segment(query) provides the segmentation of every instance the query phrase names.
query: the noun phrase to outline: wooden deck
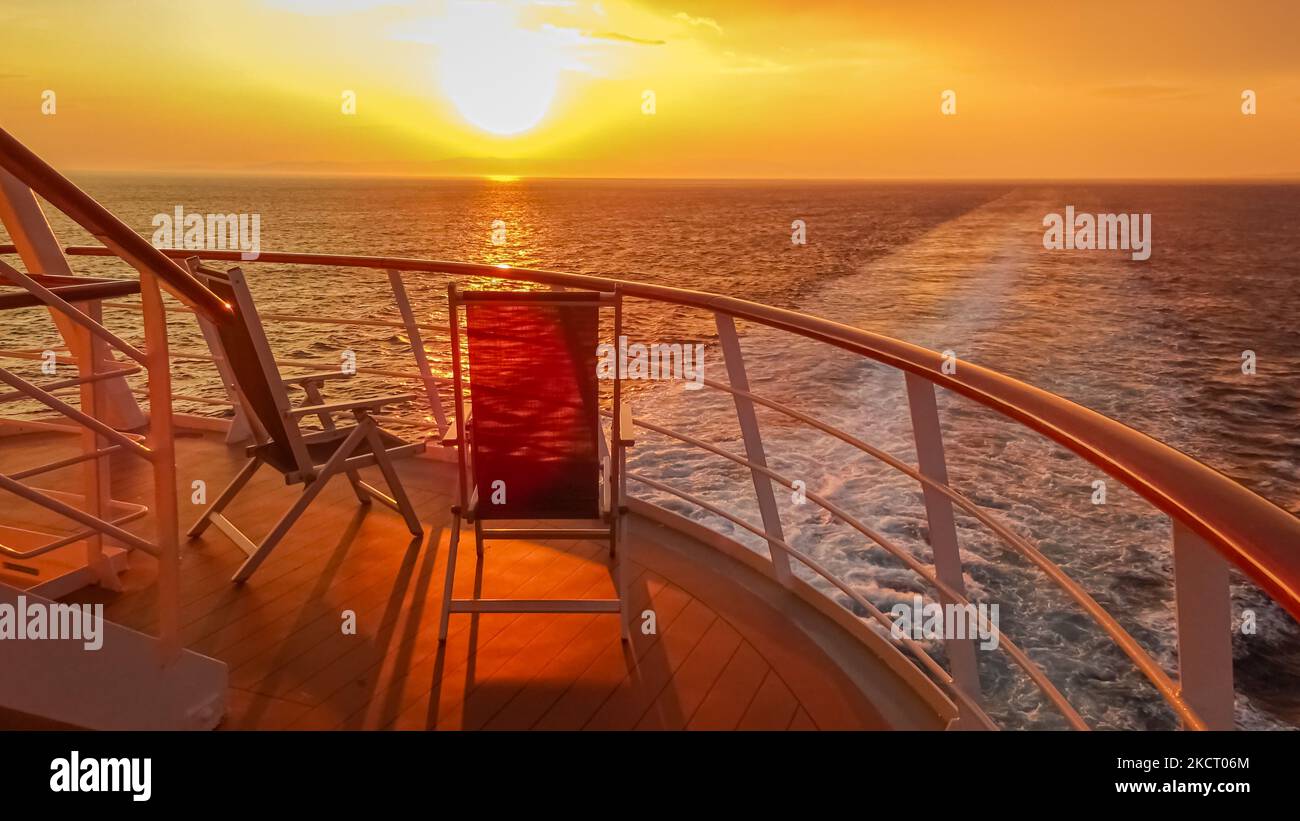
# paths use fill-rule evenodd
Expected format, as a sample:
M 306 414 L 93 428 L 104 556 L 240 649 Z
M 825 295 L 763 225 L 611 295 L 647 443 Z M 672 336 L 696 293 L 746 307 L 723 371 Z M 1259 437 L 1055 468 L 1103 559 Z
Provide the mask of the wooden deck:
M 649 520 L 632 517 L 630 613 L 654 612 L 658 629 L 651 636 L 634 627 L 631 644 L 620 642 L 617 617 L 609 615 L 453 615 L 447 644 L 440 648 L 436 635 L 454 484 L 454 467 L 425 457 L 401 460 L 399 470 L 427 529 L 423 540 L 412 540 L 398 515 L 383 506 L 360 507 L 345 480 L 332 483 L 246 586 L 228 580 L 245 555 L 215 527 L 182 547 L 181 624 L 184 645 L 227 662 L 230 671 L 227 729 L 772 729 L 883 728 L 886 723 L 839 666 L 772 604 L 733 577 L 752 572 L 733 560 L 690 561 L 691 551 L 717 552 Z M 472 533 L 462 541 L 456 596 L 601 598 L 614 595 L 605 545 L 595 542 L 489 542 L 482 566 L 475 565 Z M 212 499 L 241 465 L 241 450 L 225 446 L 215 434 L 184 433 L 177 441 L 182 524 L 187 527 L 201 509 L 190 503 L 192 481 L 202 479 Z M 153 558 L 135 553 L 120 593 L 87 587 L 70 599 L 105 603 L 107 618 L 141 631 L 156 632 Z M 260 538 L 300 492 L 264 470 L 226 513 L 255 539 Z M 0 469 L 9 470 L 75 453 L 76 437 L 44 432 L 0 438 Z M 114 456 L 114 497 L 147 504 L 152 474 L 136 458 Z M 52 488 L 80 481 L 76 467 L 42 477 L 35 484 Z M 347 612 L 355 613 L 356 633 L 346 635 L 341 627 Z M 371 468 L 369 480 L 381 487 L 382 478 Z

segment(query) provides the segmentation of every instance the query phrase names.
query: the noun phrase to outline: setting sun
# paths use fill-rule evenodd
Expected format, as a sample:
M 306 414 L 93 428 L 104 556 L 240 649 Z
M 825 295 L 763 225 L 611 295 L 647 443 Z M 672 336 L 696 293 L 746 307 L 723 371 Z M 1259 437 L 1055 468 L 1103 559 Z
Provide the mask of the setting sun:
M 561 37 L 552 29 L 533 31 L 518 27 L 517 8 L 508 6 L 455 4 L 449 7 L 438 36 L 439 54 L 437 72 L 440 86 L 459 114 L 473 126 L 493 134 L 505 136 L 525 132 L 537 126 L 547 114 L 556 93 L 565 60 L 559 47 Z

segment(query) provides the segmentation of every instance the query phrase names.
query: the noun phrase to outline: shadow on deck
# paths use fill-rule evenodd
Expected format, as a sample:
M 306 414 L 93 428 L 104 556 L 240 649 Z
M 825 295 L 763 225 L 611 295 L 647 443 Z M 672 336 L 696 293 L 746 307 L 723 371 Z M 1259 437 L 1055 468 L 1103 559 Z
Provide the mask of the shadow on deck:
M 808 729 L 940 726 L 889 696 L 888 721 L 866 695 L 880 683 L 861 680 L 886 668 L 859 644 L 852 651 L 867 659 L 846 665 L 833 649 L 843 629 L 747 566 L 661 524 L 633 515 L 629 528 L 631 643 L 620 642 L 617 617 L 611 615 L 453 614 L 448 641 L 440 647 L 436 634 L 455 480 L 454 466 L 426 458 L 410 458 L 397 465 L 427 532 L 413 540 L 397 514 L 380 505 L 360 507 L 346 482 L 332 482 L 251 580 L 240 588 L 228 580 L 245 555 L 215 528 L 182 546 L 181 624 L 183 645 L 227 662 L 231 685 L 223 729 Z M 614 596 L 605 544 L 585 541 L 493 541 L 476 567 L 471 540 L 457 568 L 456 596 L 602 598 Z M 182 528 L 198 516 L 200 506 L 190 504 L 192 481 L 202 479 L 213 496 L 240 468 L 242 449 L 226 447 L 216 434 L 186 432 L 176 439 Z M 106 618 L 137 630 L 156 632 L 155 560 L 135 552 L 121 593 L 86 587 L 69 599 L 106 604 Z M 257 540 L 299 493 L 268 472 L 253 480 L 226 513 Z M 0 469 L 53 458 L 76 447 L 75 437 L 35 432 L 0 440 Z M 147 502 L 152 475 L 136 459 L 114 458 L 114 495 L 118 499 Z M 651 611 L 657 628 L 650 635 L 640 628 Z M 45 487 L 57 487 L 62 472 L 43 476 Z M 355 634 L 343 632 L 348 614 L 355 616 Z

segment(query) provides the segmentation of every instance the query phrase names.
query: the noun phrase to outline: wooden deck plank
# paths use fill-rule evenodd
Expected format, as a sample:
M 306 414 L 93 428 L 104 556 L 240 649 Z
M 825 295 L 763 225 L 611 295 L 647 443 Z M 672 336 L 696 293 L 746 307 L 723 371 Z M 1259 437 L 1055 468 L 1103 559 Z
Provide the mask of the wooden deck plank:
M 799 633 L 790 623 L 781 602 L 774 602 L 772 606 L 749 607 L 749 594 L 739 587 L 711 584 L 692 569 L 690 560 L 680 555 L 665 556 L 661 570 L 680 580 L 689 593 L 707 597 L 709 604 L 725 614 L 735 628 L 748 637 L 772 667 L 780 669 L 784 682 L 811 713 L 818 716 L 821 728 L 847 729 L 860 727 L 885 728 L 885 723 L 878 714 L 863 715 L 860 694 L 856 694 L 851 680 L 838 669 L 827 671 L 823 659 L 804 646 Z
M 543 616 L 538 622 L 533 636 L 509 658 L 490 671 L 482 667 L 450 716 L 439 715 L 438 727 L 462 729 L 479 729 L 524 686 L 547 660 L 561 653 L 588 624 L 596 620 L 617 623 L 617 617 L 609 615 L 567 614 L 560 616 Z M 598 574 L 585 569 L 554 591 L 553 597 L 584 597 L 607 596 L 612 588 L 606 568 L 601 567 Z M 525 621 L 519 620 L 510 629 L 519 628 Z
M 684 729 L 690 718 L 698 708 L 741 643 L 741 636 L 720 616 L 694 649 L 674 672 L 671 678 L 636 724 L 635 729 L 677 730 Z
M 804 707 L 801 705 L 796 711 L 787 729 L 794 731 L 813 730 L 817 730 L 818 728 L 809 715 Z
M 717 618 L 716 614 L 698 599 L 692 599 L 685 610 L 663 633 L 660 641 L 653 644 L 647 652 L 585 725 L 589 729 L 632 729 L 669 680 L 678 667 L 702 639 Z
M 575 679 L 534 725 L 535 729 L 554 730 L 581 729 L 626 679 L 630 671 L 658 642 L 661 634 L 670 627 L 693 600 L 683 591 L 648 571 L 641 576 L 647 599 L 657 615 L 657 633 L 647 635 L 635 625 L 631 634 L 631 647 L 609 644 L 595 661 L 577 675 Z
M 486 679 L 527 645 L 540 633 L 560 619 L 570 621 L 585 617 L 570 615 L 522 614 L 486 641 L 469 641 L 463 647 L 465 657 L 446 656 L 456 663 L 444 664 L 445 671 L 441 678 L 426 687 L 426 692 L 411 704 L 388 726 L 392 729 L 410 729 L 457 728 L 462 727 L 466 698 L 480 680 Z M 562 598 L 566 589 L 574 596 L 596 585 L 608 586 L 607 571 L 601 564 L 589 563 L 549 587 L 542 598 Z M 605 546 L 587 542 L 593 552 L 593 558 L 603 552 Z M 474 616 L 461 617 L 473 623 Z M 565 587 L 566 583 L 577 587 Z
M 287 726 L 310 708 L 306 705 L 266 696 L 239 688 L 232 688 L 228 691 L 227 712 L 221 725 L 221 729 L 234 730 L 253 730 L 265 727 Z
M 382 661 L 395 621 L 414 606 L 424 613 L 427 598 L 432 599 L 434 590 L 440 587 L 441 579 L 431 579 L 431 575 L 422 577 L 428 584 L 420 589 L 427 595 L 417 600 L 406 600 L 405 590 L 395 592 L 376 631 L 364 635 L 372 640 L 372 644 L 356 646 L 355 637 L 348 637 L 336 632 L 293 661 L 291 672 L 278 670 L 258 687 L 262 691 L 317 703 L 341 686 L 357 671 L 363 671 Z M 581 564 L 581 557 L 558 550 L 553 560 L 545 562 L 535 574 L 521 562 L 497 562 L 500 573 L 485 574 L 483 582 L 486 596 L 496 595 L 494 591 L 518 581 L 525 583 L 538 579 L 566 576 Z M 504 551 L 534 550 L 527 544 L 512 543 L 493 547 Z M 412 624 L 430 629 L 435 619 L 415 620 Z M 341 667 L 333 663 L 346 656 L 349 660 Z M 436 615 L 436 605 L 431 610 Z
M 746 640 L 739 647 L 687 725 L 688 730 L 735 730 L 771 668 L 758 651 Z
M 586 671 L 599 655 L 615 641 L 621 642 L 618 623 L 609 619 L 592 619 L 563 651 L 546 661 L 536 673 L 485 725 L 485 729 L 522 730 L 531 728 L 562 696 L 573 682 L 575 670 L 581 671 L 584 678 Z M 644 572 L 638 568 L 635 578 L 628 579 L 628 613 L 639 613 L 650 601 L 648 591 L 642 583 Z
M 436 636 L 456 471 L 449 464 L 406 458 L 396 465 L 427 529 L 424 541 L 413 544 L 399 515 L 379 505 L 360 507 L 345 481 L 334 481 L 248 583 L 237 587 L 228 580 L 245 555 L 215 528 L 182 546 L 181 607 L 182 637 L 187 646 L 226 661 L 232 674 L 225 727 L 231 729 L 289 728 L 690 729 L 839 727 L 857 718 L 842 692 L 818 693 L 829 662 L 791 639 L 794 634 L 774 607 L 755 607 L 741 587 L 699 574 L 680 556 L 649 543 L 628 544 L 630 644 L 620 642 L 618 620 L 605 615 L 501 614 L 453 615 L 447 644 L 439 645 Z M 465 531 L 454 584 L 457 597 L 606 598 L 614 592 L 603 542 L 490 541 L 481 571 L 474 557 L 472 530 Z M 212 498 L 243 464 L 242 449 L 227 447 L 213 434 L 178 437 L 178 484 L 184 529 L 201 510 L 188 504 L 191 480 L 203 477 Z M 107 618 L 139 629 L 157 630 L 156 560 L 135 553 L 121 593 L 86 587 L 70 599 L 105 603 Z M 255 540 L 268 530 L 299 493 L 268 470 L 254 480 L 229 510 L 231 518 Z M 75 453 L 72 436 L 25 435 L 0 439 L 0 470 Z M 114 456 L 114 498 L 150 504 L 153 476 L 142 460 Z M 80 481 L 72 467 L 44 477 L 58 484 Z M 340 630 L 344 609 L 358 616 L 355 636 Z M 657 630 L 649 635 L 641 630 L 643 611 L 654 611 Z M 149 536 L 152 526 L 147 517 L 129 528 Z M 382 487 L 382 480 L 368 468 L 367 480 Z
M 563 681 L 572 678 L 571 665 L 555 668 L 551 663 L 562 658 L 572 658 L 565 653 L 582 636 L 596 632 L 588 629 L 600 622 L 614 629 L 617 640 L 618 618 L 607 615 L 583 616 L 571 615 L 566 618 L 556 619 L 538 636 L 492 674 L 479 680 L 464 702 L 462 729 L 480 729 L 519 694 L 552 669 L 560 670 Z M 577 598 L 607 598 L 617 595 L 611 569 L 604 565 L 593 583 L 577 594 Z M 553 595 L 564 596 L 569 594 L 561 588 Z
M 512 614 L 489 614 L 478 616 L 452 616 L 446 646 L 439 646 L 436 635 L 438 606 L 440 601 L 442 573 L 436 572 L 438 583 L 429 606 L 429 617 L 414 623 L 412 640 L 395 656 L 367 669 L 362 686 L 337 690 L 330 695 L 310 719 L 319 726 L 340 726 L 355 728 L 384 726 L 398 717 L 401 711 L 452 673 L 465 667 L 472 671 L 476 660 L 470 645 L 485 646 L 520 617 Z M 477 594 L 510 597 L 521 595 L 525 589 L 545 595 L 594 556 L 600 549 L 591 543 L 583 543 L 567 552 L 534 545 L 528 556 L 534 563 L 511 574 L 489 574 Z M 476 567 L 473 561 L 458 562 L 455 595 L 468 596 L 475 592 Z M 505 555 L 493 546 L 493 566 L 500 566 Z M 552 587 L 545 587 L 548 578 Z
M 736 729 L 749 730 L 783 730 L 788 727 L 799 706 L 797 699 L 775 670 L 770 670 Z

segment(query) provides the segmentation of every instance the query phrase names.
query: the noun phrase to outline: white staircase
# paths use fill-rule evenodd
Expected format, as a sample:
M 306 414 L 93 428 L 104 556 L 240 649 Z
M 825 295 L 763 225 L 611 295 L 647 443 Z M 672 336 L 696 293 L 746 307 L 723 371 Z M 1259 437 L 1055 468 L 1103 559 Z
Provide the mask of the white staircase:
M 0 709 L 39 718 L 54 724 L 100 730 L 205 730 L 214 728 L 223 717 L 229 672 L 224 662 L 186 650 L 164 665 L 157 638 L 105 620 L 98 628 L 102 646 L 92 651 L 77 639 L 0 639 Z M 21 599 L 27 609 L 33 606 L 48 607 L 53 600 L 0 583 L 0 609 L 18 608 Z

